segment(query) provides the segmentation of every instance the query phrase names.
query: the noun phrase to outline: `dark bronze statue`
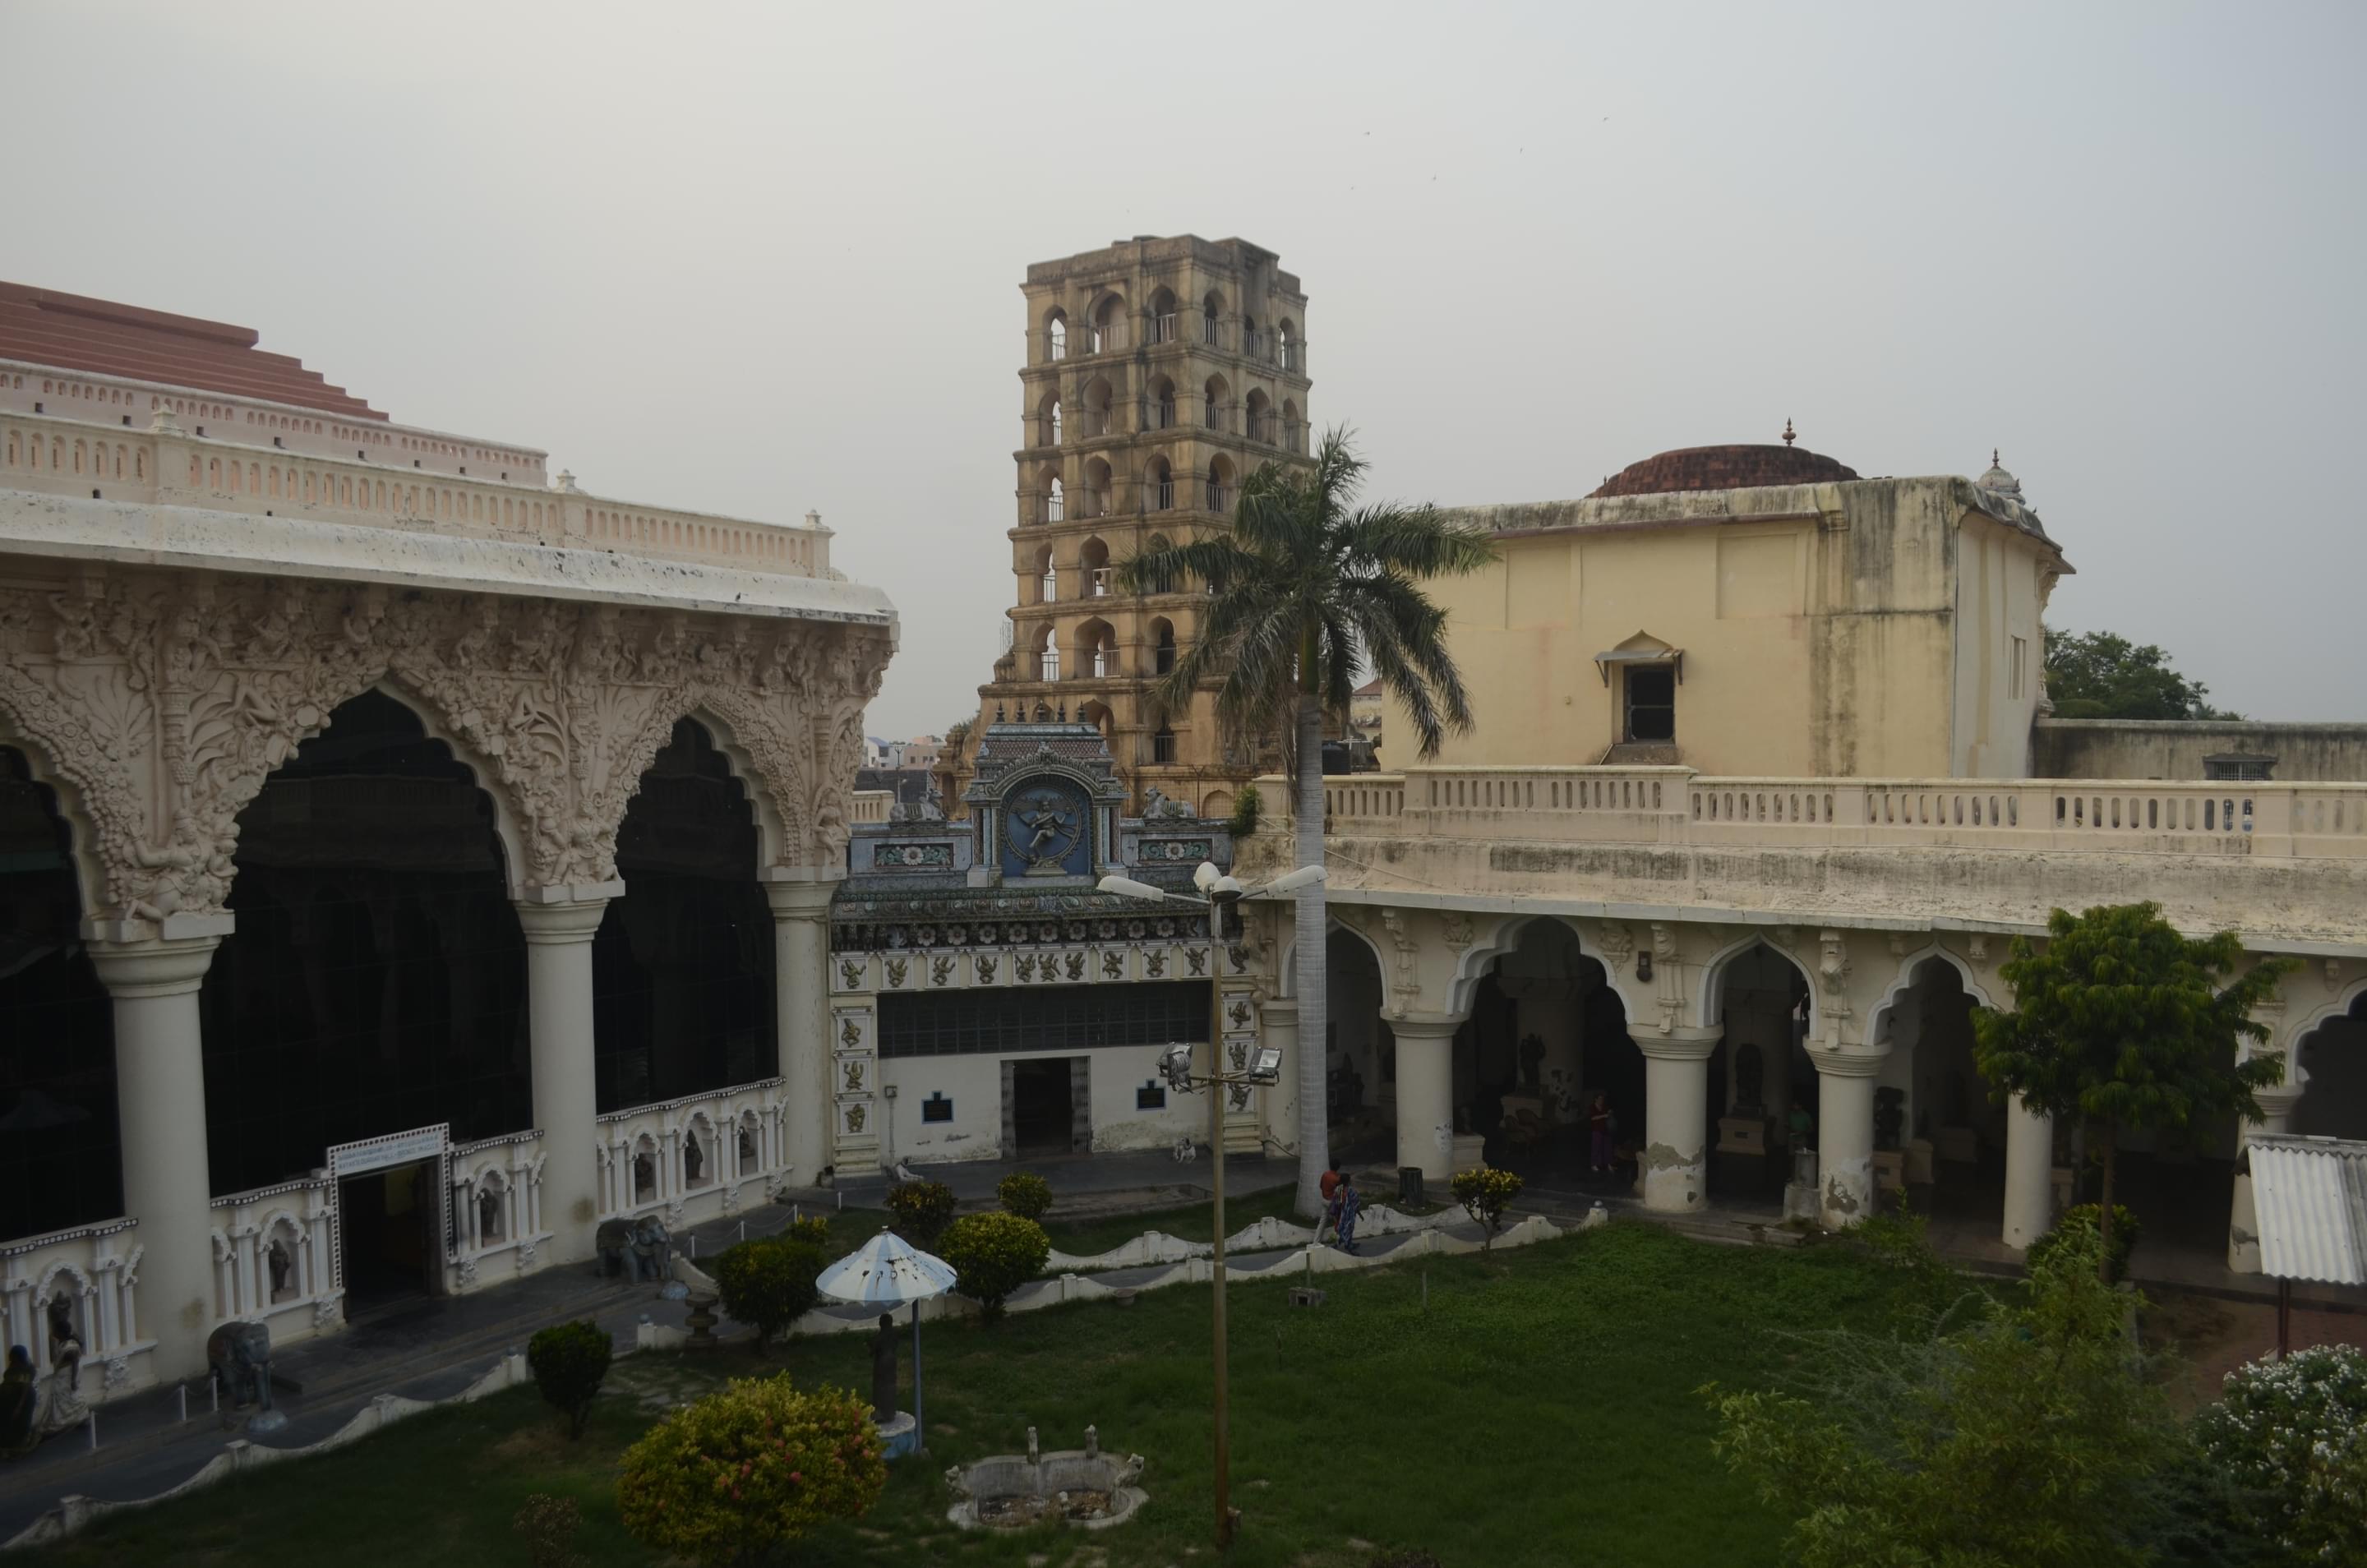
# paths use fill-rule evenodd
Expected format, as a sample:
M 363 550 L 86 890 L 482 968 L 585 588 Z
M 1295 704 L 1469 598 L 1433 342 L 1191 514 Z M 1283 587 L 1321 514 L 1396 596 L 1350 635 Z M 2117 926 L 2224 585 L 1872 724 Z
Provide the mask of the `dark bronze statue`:
M 878 1329 L 872 1339 L 872 1393 L 875 1419 L 883 1423 L 893 1421 L 898 1410 L 898 1365 L 897 1337 L 891 1314 L 882 1314 L 878 1320 Z
M 610 1219 L 600 1224 L 595 1233 L 595 1245 L 600 1262 L 600 1272 L 605 1277 L 617 1277 L 625 1275 L 627 1256 L 632 1243 L 633 1228 L 630 1222 L 620 1219 Z
M 271 1347 L 269 1331 L 264 1324 L 232 1321 L 214 1330 L 207 1341 L 207 1352 L 213 1376 L 235 1407 L 256 1402 L 267 1403 L 262 1386 L 265 1364 L 269 1359 Z

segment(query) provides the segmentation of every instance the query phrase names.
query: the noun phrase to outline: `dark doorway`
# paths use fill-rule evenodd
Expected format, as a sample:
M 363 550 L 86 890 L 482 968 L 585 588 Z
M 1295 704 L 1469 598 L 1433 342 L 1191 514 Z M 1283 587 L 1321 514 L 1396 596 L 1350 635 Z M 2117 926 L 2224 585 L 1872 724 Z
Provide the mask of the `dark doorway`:
M 619 829 L 616 863 L 628 892 L 609 903 L 594 943 L 596 1105 L 604 1112 L 764 1079 L 776 1072 L 774 920 L 757 879 L 761 843 L 746 789 L 703 726 L 684 718 L 643 774 Z
M 1023 1059 L 1012 1063 L 1013 1122 L 1017 1151 L 1021 1156 L 1070 1153 L 1073 1147 L 1074 1103 L 1070 1058 L 1062 1057 Z
M 438 1260 L 436 1235 L 437 1225 L 436 1161 L 426 1161 L 352 1178 L 339 1183 L 339 1219 L 347 1313 L 432 1293 L 431 1276 Z
M 469 771 L 400 701 L 372 690 L 336 707 L 323 730 L 277 768 L 238 818 L 237 875 L 228 901 L 238 925 L 220 947 L 201 990 L 210 1170 L 218 1195 L 302 1176 L 321 1164 L 328 1146 L 444 1122 L 464 1141 L 532 1125 L 525 1009 L 525 942 L 513 908 L 492 805 Z
M 121 1214 L 111 1003 L 78 939 L 82 907 L 69 830 L 48 787 L 36 783 L 20 753 L 0 748 L 0 1237 L 31 1235 Z

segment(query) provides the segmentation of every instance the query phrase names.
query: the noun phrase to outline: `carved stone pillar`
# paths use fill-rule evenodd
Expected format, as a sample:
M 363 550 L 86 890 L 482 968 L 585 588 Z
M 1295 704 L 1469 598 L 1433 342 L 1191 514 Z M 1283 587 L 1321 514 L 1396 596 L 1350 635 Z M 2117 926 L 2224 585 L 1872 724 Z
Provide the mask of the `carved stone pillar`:
M 1453 1107 L 1453 1043 L 1464 1018 L 1427 1015 L 1391 1020 L 1396 1043 L 1398 1109 L 1398 1166 L 1421 1168 L 1427 1187 L 1442 1187 L 1452 1175 L 1455 1125 Z
M 625 891 L 623 883 L 609 883 L 581 887 L 536 889 L 515 904 L 527 949 L 528 1022 L 533 1108 L 545 1153 L 546 1222 L 553 1234 L 549 1245 L 555 1264 L 591 1258 L 600 1211 L 595 1145 L 598 1137 L 592 943 L 610 899 Z
M 1271 998 L 1260 1010 L 1263 1043 L 1281 1051 L 1281 1077 L 1277 1084 L 1265 1091 L 1266 1136 L 1281 1148 L 1296 1153 L 1297 1139 L 1298 1079 L 1297 1052 L 1298 1048 L 1298 1006 L 1293 998 Z
M 833 1086 L 831 1068 L 828 912 L 836 880 L 820 881 L 768 881 L 764 886 L 774 914 L 776 939 L 776 1049 L 780 1073 L 784 1079 L 783 1156 L 787 1182 L 807 1187 L 817 1183 L 821 1168 L 832 1163 Z
M 1874 1193 L 1872 1165 L 1874 1091 L 1885 1054 L 1818 1050 L 1811 1053 L 1819 1076 L 1818 1157 L 1821 1223 L 1835 1230 L 1852 1225 L 1874 1213 Z
M 122 1180 L 127 1214 L 139 1221 L 140 1287 L 149 1304 L 141 1315 L 157 1339 L 152 1361 L 160 1382 L 176 1379 L 206 1367 L 205 1341 L 213 1325 L 215 1295 L 199 990 L 220 938 L 203 937 L 129 944 L 93 942 L 88 949 L 101 981 L 112 995 Z
M 1708 1062 L 1723 1034 L 1722 1029 L 1671 1025 L 1665 1034 L 1645 1033 L 1633 1036 L 1646 1059 L 1645 1145 L 1639 1156 L 1639 1190 L 1647 1209 L 1675 1213 L 1696 1212 L 1706 1205 L 1705 1154 L 1708 1105 Z
M 2030 1111 L 2018 1094 L 2008 1099 L 2006 1164 L 2002 1240 L 2009 1247 L 2023 1250 L 2051 1227 L 2053 1217 L 2053 1128 L 2051 1116 Z

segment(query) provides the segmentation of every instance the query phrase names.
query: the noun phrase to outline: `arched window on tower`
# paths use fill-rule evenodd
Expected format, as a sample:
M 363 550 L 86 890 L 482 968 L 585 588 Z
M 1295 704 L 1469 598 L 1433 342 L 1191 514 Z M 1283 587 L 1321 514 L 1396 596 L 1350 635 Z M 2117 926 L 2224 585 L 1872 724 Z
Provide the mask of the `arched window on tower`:
M 1268 346 L 1263 339 L 1253 317 L 1244 311 L 1240 322 L 1240 353 L 1252 359 L 1268 356 Z
M 1097 355 L 1120 350 L 1127 346 L 1125 341 L 1126 305 L 1122 299 L 1114 294 L 1104 298 L 1095 307 L 1090 329 L 1090 353 Z
M 1068 344 L 1068 328 L 1064 312 L 1056 308 L 1048 314 L 1045 330 L 1046 359 L 1052 361 L 1061 360 L 1067 356 Z
M 1271 445 L 1275 441 L 1270 401 L 1263 390 L 1252 389 L 1245 401 L 1245 432 L 1251 439 Z
M 1080 553 L 1080 564 L 1083 595 L 1087 597 L 1108 597 L 1111 592 L 1111 571 L 1108 547 L 1099 536 L 1084 541 Z
M 1062 481 L 1056 476 L 1050 479 L 1047 492 L 1047 521 L 1056 523 L 1065 520 L 1065 498 Z
M 1163 719 L 1151 737 L 1151 761 L 1156 764 L 1172 764 L 1176 760 L 1176 737 L 1171 727 Z
M 1204 299 L 1202 305 L 1202 342 L 1210 346 L 1219 346 L 1219 326 L 1222 311 L 1222 299 L 1218 292 L 1212 290 Z
M 1285 318 L 1276 327 L 1276 336 L 1280 362 L 1283 368 L 1288 371 L 1296 372 L 1301 369 L 1301 347 L 1294 322 Z
M 1150 303 L 1150 341 L 1155 344 L 1175 342 L 1177 334 L 1177 300 L 1172 289 L 1162 287 L 1154 292 Z
M 1172 378 L 1161 376 L 1151 385 L 1150 400 L 1150 427 L 1156 429 L 1173 428 L 1177 421 L 1177 406 L 1175 388 Z
M 1229 389 L 1222 376 L 1209 378 L 1204 388 L 1203 416 L 1202 423 L 1205 428 L 1222 430 L 1228 428 Z
M 1098 517 L 1107 514 L 1111 506 L 1113 478 L 1109 463 L 1097 457 L 1088 460 L 1084 468 L 1084 485 L 1079 515 L 1084 517 Z
M 1062 414 L 1058 391 L 1047 391 L 1039 403 L 1037 412 L 1037 428 L 1035 434 L 1036 446 L 1058 446 L 1063 443 L 1063 426 Z
M 1060 679 L 1060 661 L 1059 647 L 1053 627 L 1048 624 L 1043 629 L 1038 639 L 1036 654 L 1038 678 L 1045 682 L 1056 682 Z
M 1206 506 L 1208 511 L 1222 513 L 1230 510 L 1235 468 L 1229 458 L 1220 455 L 1211 460 L 1206 481 Z
M 1087 439 L 1114 434 L 1113 394 L 1109 381 L 1096 376 L 1085 389 L 1081 434 Z
M 1304 423 L 1296 400 L 1287 399 L 1284 401 L 1282 413 L 1283 437 L 1285 447 L 1292 452 L 1302 453 L 1306 452 L 1306 434 Z
M 1153 641 L 1153 659 L 1154 673 L 1161 675 L 1172 673 L 1178 649 L 1172 622 L 1163 617 L 1158 617 L 1150 624 Z
M 1057 599 L 1057 576 L 1051 548 L 1048 546 L 1038 550 L 1034 558 L 1033 568 L 1037 588 L 1036 602 L 1040 604 L 1054 603 Z
M 1149 490 L 1152 509 L 1161 511 L 1172 510 L 1175 504 L 1175 491 L 1172 467 L 1164 457 L 1153 458 L 1148 466 L 1146 483 Z

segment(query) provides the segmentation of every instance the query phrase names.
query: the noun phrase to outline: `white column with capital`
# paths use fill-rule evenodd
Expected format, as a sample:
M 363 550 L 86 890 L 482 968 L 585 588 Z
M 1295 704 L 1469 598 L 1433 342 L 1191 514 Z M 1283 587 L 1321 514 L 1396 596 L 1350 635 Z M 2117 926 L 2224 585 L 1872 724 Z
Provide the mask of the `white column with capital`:
M 536 889 L 515 904 L 527 950 L 528 1020 L 533 1111 L 543 1146 L 544 1221 L 552 1234 L 547 1247 L 555 1265 L 582 1261 L 594 1257 L 601 1205 L 595 1148 L 598 1138 L 592 944 L 610 899 L 626 892 L 622 882 L 576 887 Z
M 1645 1145 L 1639 1156 L 1639 1189 L 1647 1209 L 1681 1213 L 1701 1210 L 1706 1203 L 1705 1156 L 1708 1105 L 1708 1062 L 1724 1032 L 1718 1028 L 1672 1027 L 1665 1033 L 1648 1032 L 1633 1036 L 1646 1059 Z
M 1820 1078 L 1818 1135 L 1821 1223 L 1832 1229 L 1847 1228 L 1876 1212 L 1873 1171 L 1874 1134 L 1873 1120 L 1875 1080 L 1886 1053 L 1818 1049 L 1810 1052 Z
M 1388 1021 L 1395 1038 L 1399 1167 L 1420 1167 L 1427 1188 L 1441 1189 L 1451 1176 L 1455 1122 L 1453 1109 L 1453 1044 L 1463 1018 L 1420 1015 Z
M 791 1184 L 815 1186 L 823 1167 L 832 1164 L 832 1149 L 828 913 L 836 880 L 774 880 L 764 885 L 775 919 L 776 952 L 776 1050 L 779 1071 L 785 1080 L 782 1157 Z
M 2023 1250 L 2050 1229 L 2053 1222 L 2053 1162 L 2054 1140 L 2051 1116 L 2031 1111 L 2020 1095 L 2008 1098 L 2005 1185 L 2002 1239 L 2006 1246 Z
M 121 1174 L 126 1213 L 138 1222 L 140 1320 L 157 1339 L 152 1364 L 159 1381 L 176 1380 L 206 1368 L 205 1344 L 216 1316 L 205 1086 L 198 993 L 220 938 L 210 936 L 126 944 L 93 942 L 87 950 L 112 998 Z

